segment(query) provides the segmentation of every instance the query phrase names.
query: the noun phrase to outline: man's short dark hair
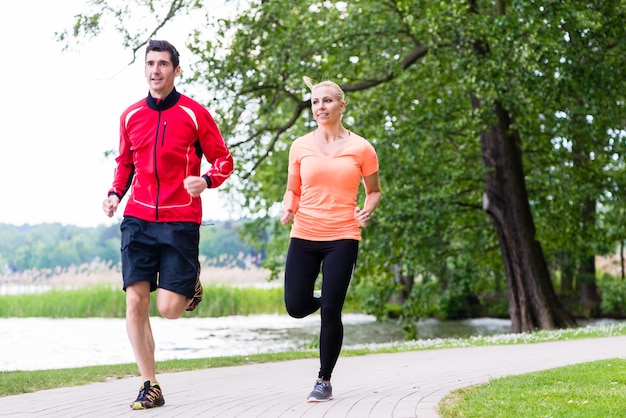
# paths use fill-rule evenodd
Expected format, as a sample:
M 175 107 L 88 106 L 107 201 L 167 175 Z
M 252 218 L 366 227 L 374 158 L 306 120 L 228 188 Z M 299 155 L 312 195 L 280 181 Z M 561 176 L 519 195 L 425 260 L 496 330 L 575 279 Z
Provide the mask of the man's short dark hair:
M 148 45 L 146 49 L 146 57 L 149 51 L 156 51 L 160 52 L 165 51 L 170 53 L 170 58 L 174 68 L 179 67 L 179 54 L 176 48 L 171 44 L 167 41 L 163 40 L 149 40 Z

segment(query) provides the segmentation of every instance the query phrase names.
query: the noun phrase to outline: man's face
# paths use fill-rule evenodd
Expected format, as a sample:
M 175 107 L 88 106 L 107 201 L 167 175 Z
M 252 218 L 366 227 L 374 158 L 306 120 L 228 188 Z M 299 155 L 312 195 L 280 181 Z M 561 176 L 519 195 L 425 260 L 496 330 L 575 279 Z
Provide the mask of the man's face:
M 173 90 L 175 78 L 180 74 L 180 66 L 174 68 L 170 58 L 170 53 L 166 51 L 149 51 L 146 56 L 145 67 L 145 74 L 151 93 L 153 97 L 163 98 Z

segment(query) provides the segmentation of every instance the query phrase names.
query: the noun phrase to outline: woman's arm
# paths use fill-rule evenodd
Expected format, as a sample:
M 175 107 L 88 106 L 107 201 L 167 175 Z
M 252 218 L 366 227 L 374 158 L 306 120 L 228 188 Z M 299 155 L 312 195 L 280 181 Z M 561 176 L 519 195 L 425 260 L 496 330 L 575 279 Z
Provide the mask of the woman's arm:
M 355 208 L 355 218 L 360 226 L 364 227 L 368 225 L 371 218 L 371 214 L 376 210 L 382 196 L 378 172 L 376 172 L 368 176 L 364 177 L 364 183 L 366 195 L 365 201 L 363 207 L 363 209 Z
M 294 214 L 297 212 L 299 205 L 301 190 L 301 180 L 299 176 L 291 175 L 288 176 L 287 189 L 283 198 L 283 210 L 280 216 L 280 220 L 283 225 L 287 225 L 293 221 Z

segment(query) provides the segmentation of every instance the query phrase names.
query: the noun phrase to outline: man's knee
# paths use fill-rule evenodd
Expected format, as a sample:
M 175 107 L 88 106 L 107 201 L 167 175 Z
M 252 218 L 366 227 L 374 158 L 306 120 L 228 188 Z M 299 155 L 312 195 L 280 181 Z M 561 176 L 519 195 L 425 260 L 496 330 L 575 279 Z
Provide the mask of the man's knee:
M 184 309 L 177 309 L 170 306 L 166 306 L 168 307 L 159 307 L 159 312 L 162 317 L 166 319 L 171 319 L 171 320 L 180 318 L 182 315 L 184 311 Z
M 150 303 L 150 291 L 148 282 L 139 282 L 127 287 L 126 292 L 126 309 L 127 317 L 140 317 L 148 315 Z
M 181 317 L 189 304 L 190 300 L 183 295 L 161 288 L 157 292 L 156 302 L 159 313 L 163 318 L 170 319 L 177 319 Z

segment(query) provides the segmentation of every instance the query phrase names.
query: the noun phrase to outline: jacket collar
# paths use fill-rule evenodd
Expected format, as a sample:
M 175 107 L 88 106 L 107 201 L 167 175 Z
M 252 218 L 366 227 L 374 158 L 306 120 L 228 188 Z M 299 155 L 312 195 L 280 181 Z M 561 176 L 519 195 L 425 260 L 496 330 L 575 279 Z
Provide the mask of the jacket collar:
M 180 93 L 174 88 L 170 94 L 163 99 L 157 99 L 152 96 L 149 91 L 146 101 L 147 104 L 151 109 L 159 111 L 160 110 L 165 110 L 170 108 L 174 106 L 178 101 L 180 97 Z

